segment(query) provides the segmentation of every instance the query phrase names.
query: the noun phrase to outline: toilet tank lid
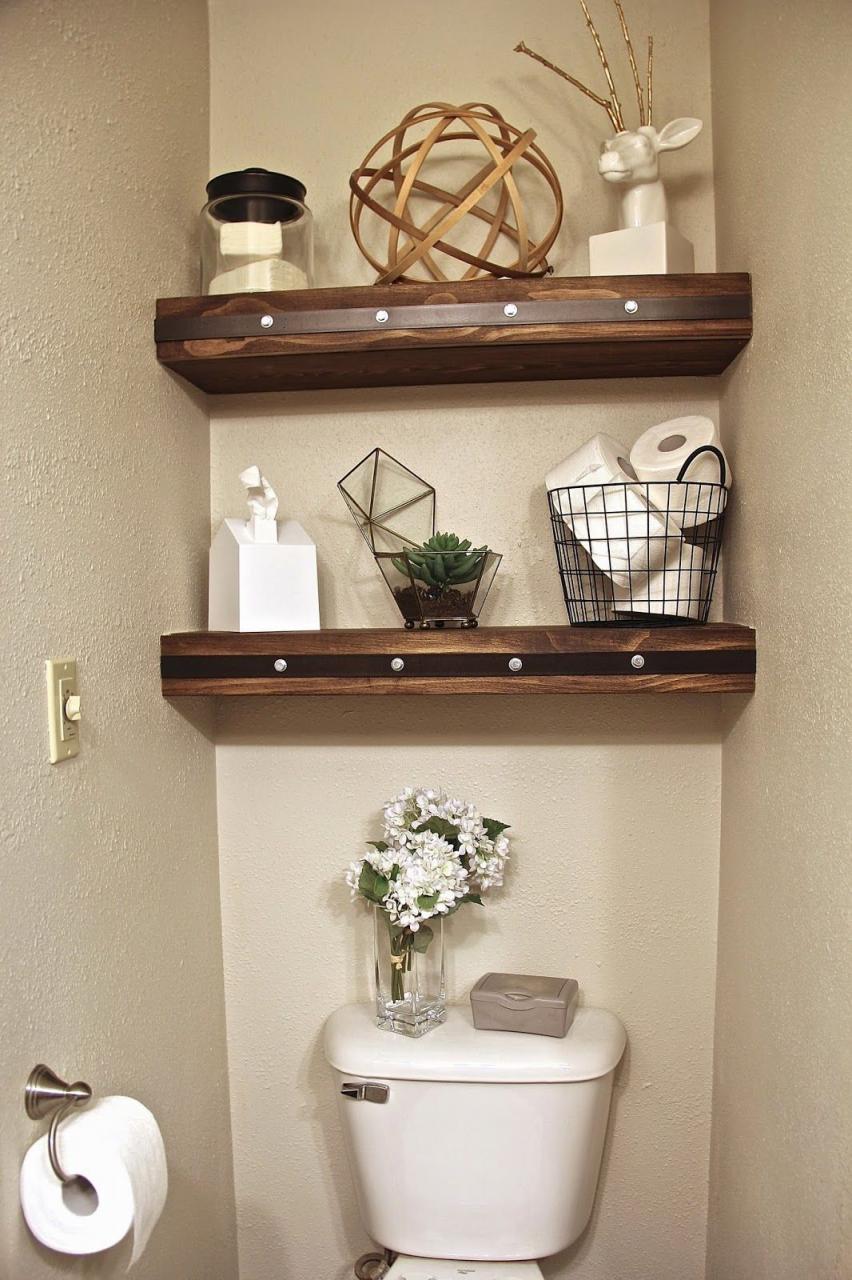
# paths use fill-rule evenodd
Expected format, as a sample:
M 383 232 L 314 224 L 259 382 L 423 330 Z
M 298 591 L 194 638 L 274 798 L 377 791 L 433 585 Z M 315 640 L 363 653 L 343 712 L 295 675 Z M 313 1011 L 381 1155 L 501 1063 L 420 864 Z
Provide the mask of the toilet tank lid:
M 598 1078 L 612 1071 L 621 1059 L 626 1043 L 626 1032 L 618 1017 L 604 1009 L 580 1007 L 565 1038 L 509 1032 L 475 1030 L 469 1006 L 450 1007 L 446 1022 L 417 1040 L 378 1029 L 373 1006 L 349 1005 L 336 1010 L 327 1021 L 325 1031 L 325 1056 L 332 1067 L 345 1074 L 383 1079 L 527 1083 L 570 1082 Z

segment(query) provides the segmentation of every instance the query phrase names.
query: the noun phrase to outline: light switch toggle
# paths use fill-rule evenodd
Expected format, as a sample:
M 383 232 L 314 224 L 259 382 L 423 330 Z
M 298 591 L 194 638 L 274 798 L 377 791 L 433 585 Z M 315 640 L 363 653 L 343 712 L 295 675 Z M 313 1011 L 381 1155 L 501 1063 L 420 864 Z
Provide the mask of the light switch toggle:
M 81 719 L 81 701 L 78 684 L 76 660 L 71 659 L 56 659 L 46 661 L 49 736 L 50 746 L 49 758 L 51 763 L 58 763 L 77 755 L 79 751 L 79 723 Z

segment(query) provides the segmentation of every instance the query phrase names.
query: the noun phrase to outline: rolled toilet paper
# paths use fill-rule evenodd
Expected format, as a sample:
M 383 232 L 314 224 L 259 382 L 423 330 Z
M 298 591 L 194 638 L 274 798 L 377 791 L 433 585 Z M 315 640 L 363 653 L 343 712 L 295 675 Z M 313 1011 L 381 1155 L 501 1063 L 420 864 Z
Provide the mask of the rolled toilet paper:
M 625 446 L 610 436 L 601 433 L 592 437 L 548 472 L 545 483 L 548 491 L 576 485 L 599 484 L 616 481 L 629 482 L 637 479 L 629 459 L 629 452 Z
M 615 610 L 620 613 L 672 616 L 695 620 L 701 616 L 707 581 L 705 558 L 703 548 L 682 542 L 674 548 L 664 567 L 657 572 L 632 574 L 629 586 L 614 585 L 613 600 Z
M 661 568 L 665 562 L 673 539 L 680 543 L 680 529 L 647 500 L 643 487 L 635 484 L 636 477 L 624 446 L 610 436 L 599 434 L 592 438 L 550 471 L 545 478 L 554 506 L 596 565 L 617 584 L 627 585 L 631 573 Z
M 723 490 L 710 487 L 719 485 L 721 478 L 718 459 L 709 451 L 700 455 L 690 465 L 682 484 L 676 484 L 682 465 L 696 449 L 712 446 L 722 452 L 718 429 L 711 418 L 701 415 L 686 415 L 656 424 L 641 435 L 630 451 L 629 459 L 637 477 L 648 486 L 646 491 L 649 502 L 660 509 L 668 512 L 681 528 L 691 528 L 715 518 L 724 510 L 726 496 Z M 732 485 L 732 475 L 725 456 L 726 486 Z
M 133 1229 L 131 1267 L 140 1257 L 165 1204 L 168 1182 L 164 1144 L 155 1118 L 143 1104 L 129 1097 L 114 1096 L 97 1099 L 84 1110 L 69 1114 L 59 1125 L 57 1143 L 58 1161 L 67 1174 L 85 1178 L 94 1190 L 91 1194 L 80 1189 L 79 1183 L 66 1187 L 53 1172 L 49 1161 L 46 1134 L 31 1146 L 23 1159 L 20 1176 L 20 1200 L 29 1231 L 46 1247 L 63 1254 L 88 1255 L 113 1247 Z

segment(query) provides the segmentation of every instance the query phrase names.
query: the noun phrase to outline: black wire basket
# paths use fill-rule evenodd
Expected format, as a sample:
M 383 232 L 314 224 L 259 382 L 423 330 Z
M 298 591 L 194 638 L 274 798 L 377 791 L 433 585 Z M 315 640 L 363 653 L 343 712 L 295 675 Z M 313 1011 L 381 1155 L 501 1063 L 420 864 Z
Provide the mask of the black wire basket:
M 673 626 L 707 622 L 721 549 L 728 490 L 725 458 L 719 449 L 711 445 L 694 450 L 682 465 L 676 481 L 568 486 L 547 492 L 558 566 L 569 619 L 572 625 Z M 714 455 L 719 466 L 719 483 L 683 480 L 694 460 L 706 451 Z

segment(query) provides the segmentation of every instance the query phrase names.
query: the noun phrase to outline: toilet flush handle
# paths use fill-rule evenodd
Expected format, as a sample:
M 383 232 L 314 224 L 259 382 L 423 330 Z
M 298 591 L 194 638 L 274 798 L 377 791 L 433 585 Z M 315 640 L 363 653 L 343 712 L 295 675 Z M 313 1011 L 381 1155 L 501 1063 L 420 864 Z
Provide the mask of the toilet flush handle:
M 344 1096 L 357 1101 L 365 1101 L 382 1104 L 387 1102 L 389 1095 L 389 1085 L 372 1082 L 344 1082 L 341 1086 L 340 1092 Z

